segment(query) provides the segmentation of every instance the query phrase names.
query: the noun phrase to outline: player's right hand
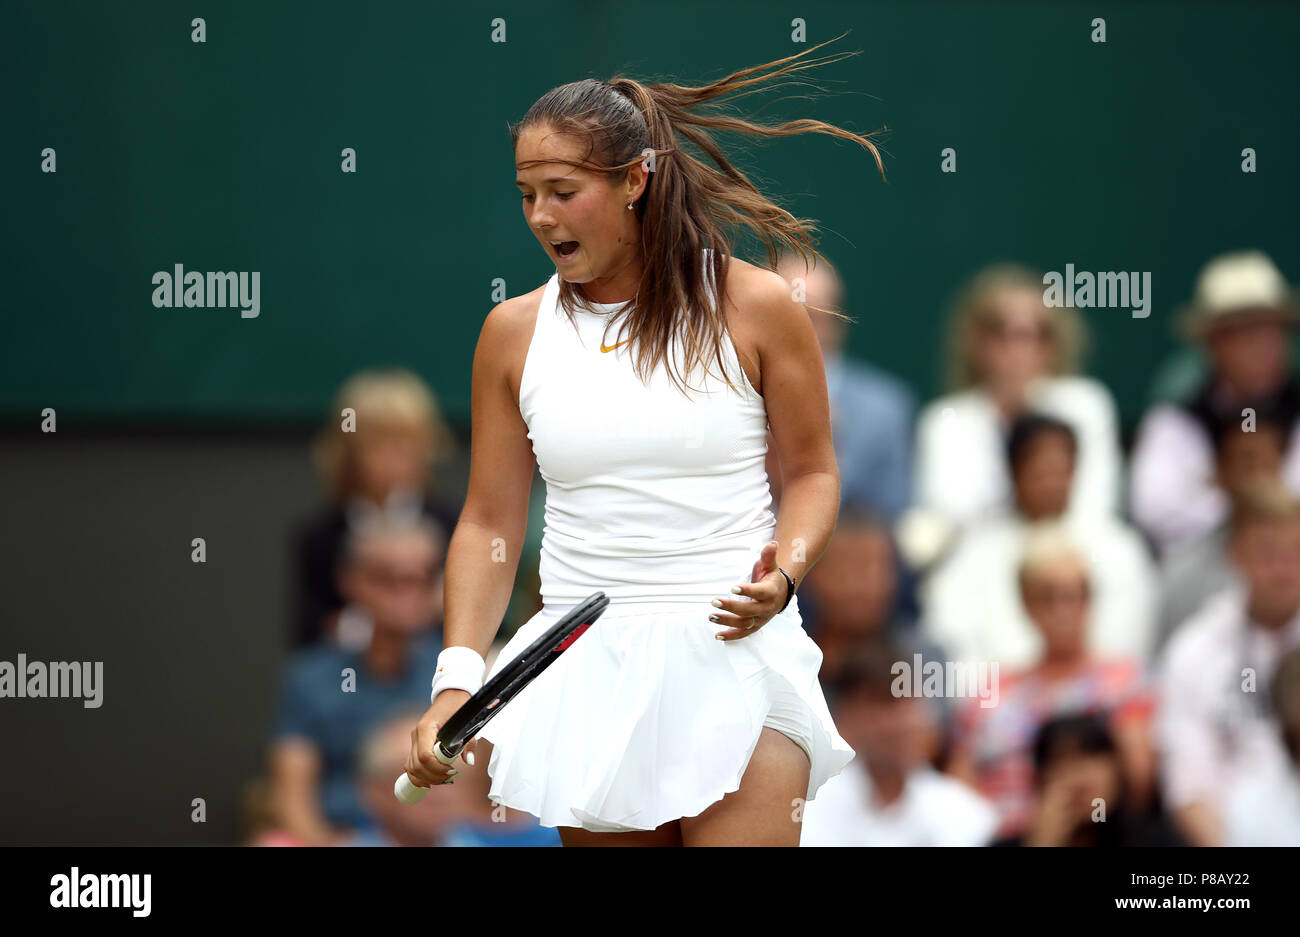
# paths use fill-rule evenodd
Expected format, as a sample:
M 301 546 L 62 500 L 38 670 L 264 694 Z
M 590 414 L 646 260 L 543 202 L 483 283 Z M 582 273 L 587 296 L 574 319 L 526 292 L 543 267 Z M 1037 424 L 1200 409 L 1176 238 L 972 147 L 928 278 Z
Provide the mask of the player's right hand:
M 412 783 L 418 787 L 427 787 L 450 782 L 458 773 L 454 765 L 443 764 L 434 753 L 438 729 L 471 697 L 467 691 L 456 689 L 448 689 L 440 692 L 412 731 L 412 743 L 405 769 Z M 475 740 L 470 740 L 459 757 L 469 763 L 466 756 L 473 751 Z

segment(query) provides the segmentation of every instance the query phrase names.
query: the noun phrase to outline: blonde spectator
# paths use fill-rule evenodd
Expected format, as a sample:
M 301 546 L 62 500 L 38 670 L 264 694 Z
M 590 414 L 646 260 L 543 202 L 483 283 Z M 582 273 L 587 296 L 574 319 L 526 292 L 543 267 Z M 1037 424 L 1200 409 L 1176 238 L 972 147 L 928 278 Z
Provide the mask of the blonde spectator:
M 352 527 L 379 508 L 428 516 L 451 534 L 460 512 L 455 500 L 436 490 L 432 471 L 455 452 L 455 440 L 432 393 L 422 380 L 405 369 L 361 371 L 346 382 L 337 395 L 327 421 L 315 439 L 311 454 L 328 493 L 329 503 L 299 525 L 294 535 L 295 589 L 292 646 L 298 648 L 335 635 L 355 647 L 365 643 L 365 623 L 346 610 L 337 580 L 340 549 Z
M 1088 623 L 1093 602 L 1093 578 L 1082 552 L 1059 525 L 1047 524 L 1035 529 L 1027 538 L 1016 576 L 1019 594 L 1042 644 L 1036 662 L 1025 671 L 998 669 L 998 705 L 989 708 L 979 699 L 961 707 L 949 772 L 974 786 L 997 806 L 999 817 L 998 838 L 1014 837 L 1024 832 L 1033 814 L 1034 792 L 1033 744 L 1040 728 L 1054 718 L 1095 713 L 1105 718 L 1114 737 L 1125 780 L 1124 801 L 1140 809 L 1149 803 L 1154 783 L 1154 758 L 1149 732 L 1152 698 L 1144 683 L 1142 668 L 1133 659 L 1093 652 Z
M 1084 344 L 1084 331 L 1074 309 L 1044 306 L 1042 278 L 1026 268 L 1008 263 L 983 270 L 963 291 L 951 316 L 949 340 L 951 392 L 924 407 L 917 426 L 916 503 L 960 527 L 1008 505 L 1012 487 L 1003 456 L 1003 436 L 1016 418 L 1029 410 L 1056 416 L 1074 428 L 1078 441 L 1078 461 L 1070 500 L 1071 510 L 1083 514 L 1109 513 L 1118 509 L 1121 466 L 1116 411 L 1110 392 L 1097 381 L 1076 374 Z

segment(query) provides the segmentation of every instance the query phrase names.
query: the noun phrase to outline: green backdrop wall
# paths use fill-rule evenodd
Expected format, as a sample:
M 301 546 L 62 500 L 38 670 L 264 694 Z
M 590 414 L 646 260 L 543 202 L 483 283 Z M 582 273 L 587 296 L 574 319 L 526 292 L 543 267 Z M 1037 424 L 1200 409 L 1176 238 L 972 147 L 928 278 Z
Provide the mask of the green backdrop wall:
M 1134 320 L 1124 309 L 1088 310 L 1095 348 L 1089 368 L 1110 384 L 1130 421 L 1171 344 L 1171 317 L 1206 258 L 1224 249 L 1259 245 L 1297 279 L 1297 84 L 1292 63 L 1300 16 L 1297 4 L 1033 3 L 526 3 L 225 3 L 194 7 L 158 0 L 118 4 L 51 2 L 8 4 L 0 58 L 8 80 L 0 170 L 5 186 L 3 318 L 0 322 L 0 418 L 25 425 L 53 406 L 65 421 L 190 424 L 316 421 L 346 375 L 366 365 L 405 364 L 429 379 L 455 421 L 466 419 L 472 349 L 498 277 L 511 295 L 533 289 L 553 271 L 522 222 L 505 126 L 550 87 L 586 76 L 669 76 L 690 84 L 793 53 L 849 30 L 833 47 L 864 53 L 814 73 L 831 96 L 769 102 L 761 118 L 817 117 L 863 131 L 889 126 L 886 183 L 856 146 L 821 136 L 732 149 L 791 211 L 821 220 L 824 251 L 842 267 L 855 326 L 850 350 L 901 375 L 924 397 L 939 390 L 941 319 L 955 288 L 985 262 L 1013 257 L 1046 269 L 1151 271 L 1153 314 Z M 260 315 L 242 319 L 237 308 L 154 308 L 152 275 L 178 264 L 195 271 L 259 271 Z M 340 172 L 342 148 L 356 148 L 357 173 Z M 206 17 L 206 43 L 191 42 L 192 16 Z M 956 149 L 958 172 L 939 172 L 943 148 Z M 1242 148 L 1257 150 L 1258 172 L 1241 172 Z M 40 172 L 44 147 L 57 151 L 57 173 Z M 1106 43 L 1091 41 L 1093 17 L 1106 19 Z M 806 23 L 807 44 L 791 42 L 795 15 Z M 494 16 L 505 20 L 506 42 L 492 42 Z

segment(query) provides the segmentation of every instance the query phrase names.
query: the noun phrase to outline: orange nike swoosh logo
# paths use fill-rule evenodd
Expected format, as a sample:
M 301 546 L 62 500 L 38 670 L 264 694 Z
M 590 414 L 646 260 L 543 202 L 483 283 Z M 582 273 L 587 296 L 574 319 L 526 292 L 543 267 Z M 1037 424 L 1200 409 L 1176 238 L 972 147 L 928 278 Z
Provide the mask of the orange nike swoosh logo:
M 631 341 L 633 339 L 629 339 L 611 346 L 605 346 L 602 341 L 601 350 L 604 354 L 614 350 L 620 346 Z

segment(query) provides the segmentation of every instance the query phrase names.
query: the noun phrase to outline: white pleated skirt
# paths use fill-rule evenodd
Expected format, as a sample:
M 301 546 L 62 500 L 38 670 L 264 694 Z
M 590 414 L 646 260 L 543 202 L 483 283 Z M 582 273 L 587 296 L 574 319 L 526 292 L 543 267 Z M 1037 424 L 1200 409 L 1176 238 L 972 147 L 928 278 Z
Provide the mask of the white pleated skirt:
M 651 830 L 671 820 L 694 816 L 738 788 L 765 724 L 791 737 L 810 757 L 808 801 L 855 756 L 836 730 L 817 677 L 823 654 L 803 629 L 796 601 L 749 637 L 723 643 L 713 636 L 725 627 L 707 620 L 714 609 L 709 603 L 611 603 L 602 616 L 575 641 L 552 666 L 509 703 L 480 734 L 493 745 L 489 766 L 491 802 L 534 814 L 545 827 L 568 826 L 600 832 Z M 571 605 L 545 607 L 518 630 L 494 661 L 489 677 L 506 665 L 570 609 Z

